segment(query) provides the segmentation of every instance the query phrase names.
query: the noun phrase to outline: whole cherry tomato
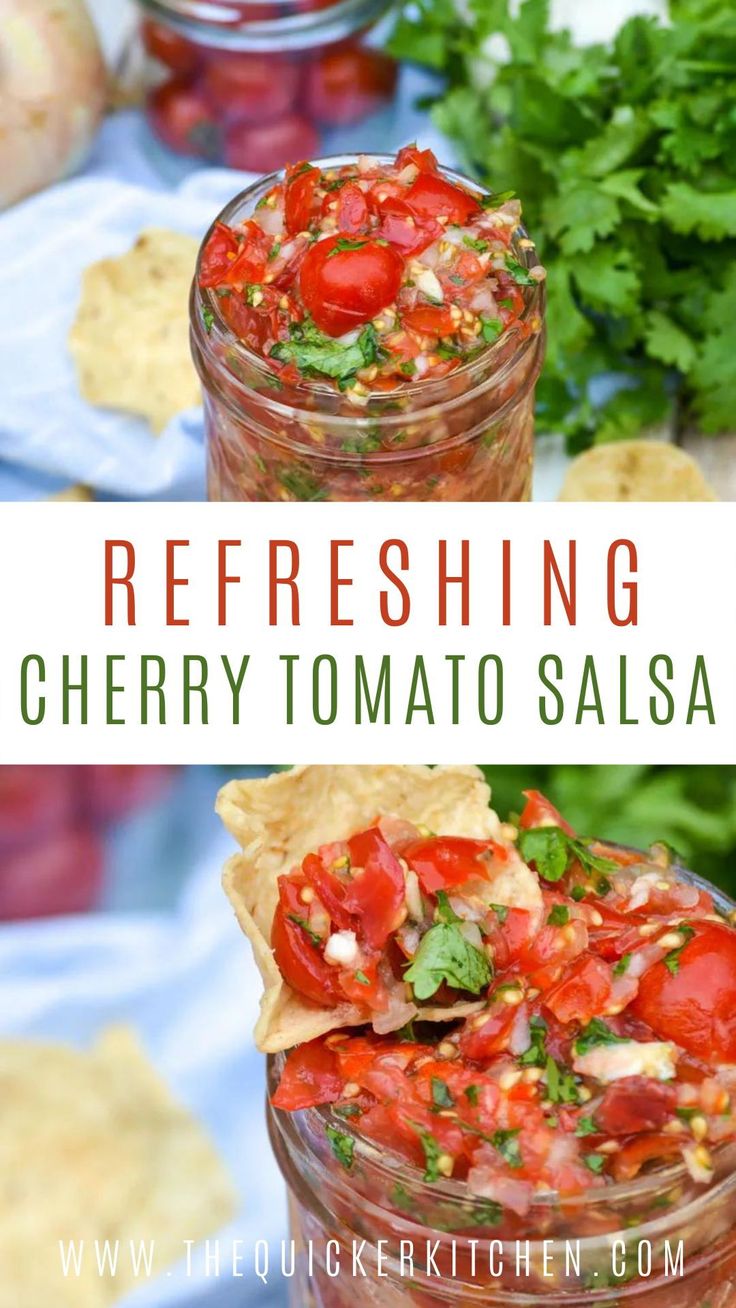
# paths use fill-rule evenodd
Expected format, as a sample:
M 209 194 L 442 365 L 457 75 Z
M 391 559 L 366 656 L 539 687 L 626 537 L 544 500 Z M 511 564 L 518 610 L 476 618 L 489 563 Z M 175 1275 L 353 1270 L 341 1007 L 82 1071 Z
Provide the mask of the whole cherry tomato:
M 318 122 L 328 125 L 349 125 L 359 121 L 377 110 L 393 96 L 397 78 L 396 64 L 390 57 L 379 51 L 358 47 L 342 46 L 328 50 L 316 59 L 307 72 L 305 99 L 307 110 Z
M 662 1039 L 674 1041 L 690 1053 L 709 1062 L 736 1063 L 736 933 L 724 925 L 713 922 L 695 922 L 679 929 L 690 936 L 681 949 L 671 953 L 644 973 L 640 980 L 639 993 L 630 1010 L 649 1026 Z
M 145 50 L 151 56 L 176 73 L 184 75 L 194 72 L 199 62 L 199 50 L 188 39 L 170 27 L 152 20 L 144 20 L 142 27 L 142 37 Z
M 339 1098 L 342 1090 L 342 1078 L 340 1074 L 337 1057 L 321 1038 L 301 1045 L 290 1051 L 280 1079 L 279 1086 L 271 1101 L 275 1107 L 289 1112 L 331 1102 Z
M 203 87 L 210 100 L 225 117 L 233 121 L 263 124 L 281 118 L 289 112 L 295 102 L 299 83 L 299 69 L 285 57 L 270 55 L 267 59 L 255 53 L 221 54 L 209 61 L 203 75 Z
M 180 154 L 213 159 L 218 157 L 221 145 L 221 134 L 209 102 L 200 90 L 185 79 L 173 78 L 154 89 L 148 97 L 147 109 L 151 125 L 158 136 L 171 150 Z
M 291 114 L 272 122 L 259 124 L 235 123 L 228 128 L 225 141 L 225 161 L 231 167 L 260 173 L 273 171 L 299 159 L 313 157 L 319 153 L 319 136 L 315 128 L 303 118 L 296 114 Z
M 306 253 L 298 276 L 303 302 L 321 330 L 336 337 L 368 322 L 394 300 L 400 288 L 403 275 L 403 260 L 394 249 L 373 239 L 350 241 L 336 235 L 313 244 Z
M 17 920 L 88 911 L 94 906 L 101 888 L 104 865 L 104 851 L 101 839 L 92 831 L 80 827 L 52 832 L 30 845 L 13 854 L 3 855 L 0 871 L 0 920 Z
M 74 795 L 73 774 L 70 769 L 43 765 L 15 766 L 7 765 L 0 767 L 0 855 L 19 846 L 31 844 L 42 836 L 65 825 L 71 817 L 74 809 Z

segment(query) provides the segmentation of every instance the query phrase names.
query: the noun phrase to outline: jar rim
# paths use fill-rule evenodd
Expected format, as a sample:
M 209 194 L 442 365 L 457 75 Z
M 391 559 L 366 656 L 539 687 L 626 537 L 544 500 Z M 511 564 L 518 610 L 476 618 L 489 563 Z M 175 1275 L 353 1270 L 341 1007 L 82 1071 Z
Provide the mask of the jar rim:
M 283 1053 L 267 1057 L 267 1074 L 270 1112 L 280 1134 L 295 1147 L 303 1140 L 298 1129 L 298 1119 L 308 1120 L 320 1127 L 337 1127 L 352 1140 L 355 1157 L 370 1170 L 371 1175 L 392 1185 L 404 1183 L 419 1200 L 425 1198 L 436 1203 L 483 1204 L 483 1196 L 473 1194 L 465 1183 L 443 1178 L 433 1182 L 425 1182 L 419 1170 L 386 1147 L 380 1149 L 355 1131 L 349 1120 L 335 1115 L 327 1105 L 292 1113 L 272 1108 L 270 1101 L 284 1057 Z M 566 1209 L 596 1211 L 597 1206 L 613 1207 L 634 1200 L 645 1202 L 650 1195 L 653 1201 L 659 1191 L 690 1178 L 685 1163 L 681 1161 L 640 1175 L 629 1181 L 593 1188 L 581 1194 L 562 1196 L 551 1190 L 536 1194 L 530 1209 L 531 1222 L 553 1212 L 564 1214 Z M 721 1190 L 736 1189 L 736 1141 L 725 1141 L 711 1149 L 714 1163 L 721 1165 L 713 1180 L 687 1201 L 684 1209 L 702 1199 L 711 1198 Z M 736 902 L 722 890 L 677 862 L 670 866 L 679 878 L 712 895 L 718 907 L 729 913 L 736 910 Z M 606 840 L 608 846 L 644 854 L 644 852 Z M 681 1211 L 673 1207 L 669 1213 Z
M 537 317 L 541 328 L 523 337 L 518 330 L 501 336 L 474 358 L 465 362 L 443 379 L 403 383 L 394 393 L 376 392 L 368 396 L 365 403 L 348 414 L 319 411 L 319 420 L 335 428 L 367 431 L 377 420 L 387 429 L 417 418 L 429 419 L 453 406 L 453 400 L 441 395 L 450 380 L 456 388 L 459 379 L 469 383 L 454 399 L 455 403 L 468 403 L 474 391 L 500 385 L 508 368 L 515 366 L 525 351 L 535 348 L 543 332 L 545 289 L 543 280 L 525 288 L 524 305 L 519 321 L 524 326 Z M 204 249 L 217 224 L 232 226 L 264 195 L 285 178 L 283 168 L 257 180 L 234 197 L 214 220 L 201 245 L 193 287 L 192 304 L 192 328 L 203 357 L 226 373 L 228 388 L 242 392 L 252 404 L 254 395 L 259 395 L 219 359 L 213 346 L 225 349 L 245 368 L 271 386 L 275 376 L 264 359 L 234 335 L 222 315 L 219 299 L 213 290 L 201 290 L 198 274 Z M 323 170 L 355 164 L 360 156 L 381 165 L 393 163 L 393 155 L 368 151 L 363 155 L 342 154 L 314 159 L 313 164 Z M 270 409 L 284 418 L 306 424 L 315 421 L 315 410 L 290 403 L 282 404 L 272 392 L 267 401 Z M 538 265 L 538 256 L 533 241 L 518 249 L 518 241 L 530 241 L 525 229 L 519 224 L 512 237 L 519 262 L 527 269 Z M 440 166 L 441 176 L 470 188 L 479 195 L 490 195 L 488 189 L 455 169 Z M 292 388 L 305 396 L 334 395 L 334 388 L 306 385 Z M 407 409 L 394 413 L 385 409 L 387 402 L 399 398 L 409 400 Z M 373 456 L 390 460 L 406 456 L 407 451 L 396 450 Z M 202 312 L 206 308 L 212 316 L 211 327 L 205 333 Z M 509 342 L 518 339 L 518 348 L 509 353 Z
M 278 13 L 272 18 L 248 18 L 247 5 L 258 6 L 259 0 L 173 0 L 136 0 L 145 14 L 151 20 L 167 25 L 184 36 L 209 47 L 226 51 L 264 53 L 332 44 L 376 23 L 392 8 L 394 0 L 335 0 L 325 7 L 294 13 Z M 269 7 L 286 9 L 291 0 L 269 0 Z

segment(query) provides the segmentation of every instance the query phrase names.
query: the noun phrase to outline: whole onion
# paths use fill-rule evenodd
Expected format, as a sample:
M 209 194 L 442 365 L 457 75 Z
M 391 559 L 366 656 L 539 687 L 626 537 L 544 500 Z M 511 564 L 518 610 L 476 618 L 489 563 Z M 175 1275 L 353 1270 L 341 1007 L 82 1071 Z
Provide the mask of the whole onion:
M 105 108 L 107 85 L 105 66 L 92 21 L 83 0 L 0 0 L 0 209 L 72 173 L 83 163 Z

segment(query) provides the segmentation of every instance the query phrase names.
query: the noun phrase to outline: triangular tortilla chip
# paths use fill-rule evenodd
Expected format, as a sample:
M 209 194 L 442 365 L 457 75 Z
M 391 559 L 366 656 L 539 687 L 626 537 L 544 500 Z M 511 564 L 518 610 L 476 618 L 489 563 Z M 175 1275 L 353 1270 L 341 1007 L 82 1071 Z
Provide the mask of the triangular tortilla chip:
M 323 1009 L 296 994 L 281 977 L 270 947 L 271 924 L 278 901 L 277 879 L 302 861 L 305 855 L 324 844 L 348 838 L 382 816 L 397 816 L 440 833 L 501 840 L 500 820 L 490 807 L 490 791 L 479 769 L 469 766 L 430 767 L 426 766 L 374 765 L 366 766 L 305 766 L 252 781 L 232 781 L 220 791 L 215 809 L 244 852 L 228 861 L 222 881 L 241 928 L 251 943 L 265 987 L 254 1039 L 262 1052 L 275 1053 L 342 1027 L 365 1024 L 365 1014 L 351 1004 Z M 421 1007 L 422 1021 L 448 1021 L 481 1009 L 483 1001 L 471 1001 L 448 1007 Z

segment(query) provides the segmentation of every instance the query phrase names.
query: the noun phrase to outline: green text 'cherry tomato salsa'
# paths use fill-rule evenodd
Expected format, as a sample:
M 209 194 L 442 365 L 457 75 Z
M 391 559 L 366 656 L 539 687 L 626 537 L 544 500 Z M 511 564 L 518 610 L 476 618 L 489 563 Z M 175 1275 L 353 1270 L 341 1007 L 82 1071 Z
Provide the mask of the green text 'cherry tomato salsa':
M 440 169 L 432 152 L 409 145 L 392 160 L 367 155 L 348 162 L 299 163 L 261 187 L 253 205 L 217 222 L 205 242 L 199 263 L 195 349 L 207 391 L 219 392 L 231 419 L 236 408 L 242 421 L 238 431 L 214 408 L 209 415 L 215 498 L 523 498 L 528 495 L 533 388 L 541 358 L 544 273 L 520 224 L 520 204 L 511 196 L 488 195 Z M 325 460 L 324 476 L 314 473 L 320 458 Z M 210 365 L 217 354 L 226 374 Z M 291 462 L 284 462 L 284 449 L 291 445 Z
M 718 912 L 710 893 L 677 877 L 662 850 L 651 857 L 579 840 L 546 800 L 530 791 L 515 845 L 423 834 L 390 822 L 305 858 L 301 868 L 282 878 L 272 941 L 279 969 L 294 990 L 324 1007 L 346 999 L 364 1006 L 369 1033 L 338 1032 L 295 1049 L 287 1059 L 273 1104 L 289 1111 L 330 1103 L 358 1133 L 422 1168 L 427 1181 L 451 1176 L 466 1181 L 472 1191 L 523 1217 L 539 1189 L 569 1195 L 636 1177 L 641 1171 L 681 1158 L 695 1180 L 712 1178 L 712 1149 L 736 1134 L 732 1092 L 736 1087 L 736 929 Z M 460 1001 L 477 1001 L 477 1011 L 446 1027 L 376 1033 L 419 1018 L 428 999 L 451 1006 Z

